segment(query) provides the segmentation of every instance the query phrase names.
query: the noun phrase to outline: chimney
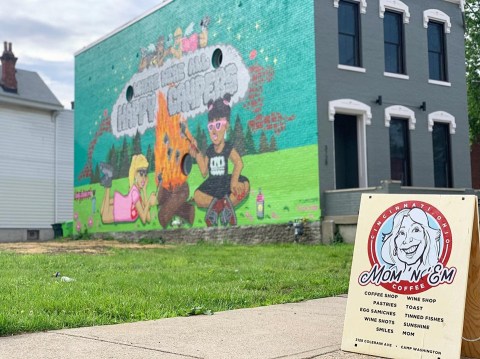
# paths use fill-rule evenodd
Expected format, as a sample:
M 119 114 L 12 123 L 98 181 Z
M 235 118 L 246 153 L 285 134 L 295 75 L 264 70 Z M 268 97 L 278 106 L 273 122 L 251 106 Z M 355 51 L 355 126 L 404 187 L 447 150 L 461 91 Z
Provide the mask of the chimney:
M 4 52 L 0 58 L 2 67 L 2 74 L 1 78 L 0 83 L 4 91 L 10 92 L 17 93 L 17 88 L 16 71 L 15 67 L 17 59 L 14 55 L 12 51 L 12 43 L 8 43 L 8 48 L 5 40 L 4 45 Z

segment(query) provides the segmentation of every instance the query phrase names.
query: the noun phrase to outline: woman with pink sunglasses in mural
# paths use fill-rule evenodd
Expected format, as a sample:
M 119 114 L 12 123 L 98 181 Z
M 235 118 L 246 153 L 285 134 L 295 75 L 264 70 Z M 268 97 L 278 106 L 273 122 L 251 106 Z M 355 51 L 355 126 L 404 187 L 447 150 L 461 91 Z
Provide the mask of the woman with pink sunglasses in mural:
M 232 95 L 226 94 L 225 96 L 214 101 L 210 100 L 207 105 L 208 109 L 208 130 L 212 144 L 207 148 L 205 156 L 197 150 L 197 143 L 194 139 L 189 153 L 196 159 L 202 176 L 207 178 L 194 193 L 194 200 L 198 207 L 207 209 L 205 219 L 207 226 L 215 226 L 219 224 L 226 225 L 236 225 L 237 221 L 234 208 L 249 194 L 250 186 L 248 179 L 240 174 L 244 166 L 241 157 L 232 144 L 224 139 L 230 124 L 231 108 L 229 102 Z M 229 175 L 228 163 L 229 159 L 233 164 L 233 171 Z

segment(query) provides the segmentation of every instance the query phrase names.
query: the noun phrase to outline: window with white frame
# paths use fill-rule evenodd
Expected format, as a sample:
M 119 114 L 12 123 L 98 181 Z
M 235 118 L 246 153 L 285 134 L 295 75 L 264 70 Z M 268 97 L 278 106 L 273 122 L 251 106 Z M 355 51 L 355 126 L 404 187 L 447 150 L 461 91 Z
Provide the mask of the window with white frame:
M 360 11 L 363 15 L 364 14 L 366 13 L 367 5 L 367 1 L 365 0 L 351 0 L 357 2 L 360 4 Z M 335 0 L 333 1 L 334 7 L 338 8 L 341 0 Z
M 434 171 L 434 181 L 435 187 L 449 188 L 453 187 L 452 172 L 451 147 L 451 137 L 448 124 L 439 122 L 435 122 L 433 127 L 432 136 L 433 151 Z
M 360 13 L 359 4 L 357 1 L 343 0 L 339 0 L 338 5 L 338 37 L 339 59 L 339 64 L 341 65 L 355 67 L 361 67 L 361 58 L 360 23 Z
M 410 15 L 409 8 L 406 4 L 399 0 L 379 0 L 379 4 L 380 18 L 384 18 L 384 15 L 387 10 L 397 11 L 395 12 L 403 13 L 403 20 L 404 24 L 409 23 Z
M 437 112 L 430 113 L 428 116 L 428 128 L 429 132 L 433 132 L 433 127 L 435 122 L 440 122 L 448 124 L 450 134 L 455 134 L 456 130 L 456 124 L 455 117 L 449 113 L 444 111 L 435 111 Z
M 409 22 L 410 14 L 408 6 L 399 0 L 380 0 L 379 3 L 380 13 L 380 17 L 383 18 L 384 32 L 384 51 L 385 73 L 386 75 L 391 74 L 402 75 L 406 75 L 406 70 L 404 24 Z
M 403 18 L 403 14 L 395 11 L 387 10 L 384 14 L 384 54 L 385 72 L 405 75 L 405 60 L 404 30 L 402 18 Z
M 415 128 L 416 120 L 414 111 L 404 106 L 398 105 L 394 105 L 385 108 L 385 126 L 389 128 L 390 150 L 390 165 L 391 179 L 400 181 L 403 186 L 409 186 L 412 184 L 410 148 L 410 138 L 409 131 L 414 130 Z
M 427 28 L 428 53 L 429 73 L 429 79 L 433 81 L 448 82 L 447 60 L 446 41 L 446 34 L 450 32 L 451 26 L 450 17 L 442 11 L 435 9 L 429 9 L 424 11 L 423 17 L 424 27 Z
M 385 126 L 390 128 L 390 122 L 392 118 L 404 118 L 408 120 L 409 130 L 414 130 L 416 123 L 415 112 L 407 107 L 400 105 L 393 105 L 385 108 Z
M 456 127 L 455 118 L 453 115 L 443 111 L 437 111 L 428 115 L 428 129 L 432 134 L 432 135 L 434 170 L 434 179 L 435 187 L 440 187 L 449 188 L 453 187 L 452 161 L 451 148 L 451 135 L 455 134 Z

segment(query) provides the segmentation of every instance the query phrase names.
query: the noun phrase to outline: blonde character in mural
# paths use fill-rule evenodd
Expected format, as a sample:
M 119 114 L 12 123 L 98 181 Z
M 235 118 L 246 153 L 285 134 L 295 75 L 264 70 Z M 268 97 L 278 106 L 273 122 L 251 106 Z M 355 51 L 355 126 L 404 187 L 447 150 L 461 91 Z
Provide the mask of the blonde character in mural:
M 417 207 L 412 209 L 405 209 L 398 212 L 393 219 L 393 223 L 391 232 L 386 234 L 384 238 L 381 253 L 382 258 L 386 263 L 390 264 L 397 273 L 401 271 L 401 279 L 412 281 L 412 274 L 415 272 L 424 274 L 438 262 L 440 247 L 440 230 L 430 227 L 426 213 Z
M 148 198 L 146 189 L 148 182 L 147 170 L 149 163 L 143 154 L 133 155 L 129 170 L 129 192 L 125 195 L 115 191 L 112 198 L 110 195 L 113 173 L 113 169 L 109 164 L 103 163 L 100 166 L 103 176 L 101 182 L 105 189 L 101 210 L 102 223 L 135 222 L 139 217 L 142 223 L 150 222 L 150 208 L 155 205 L 157 202 L 155 193 L 151 193 Z
M 229 103 L 231 95 L 227 93 L 224 97 L 208 103 L 208 130 L 212 144 L 207 149 L 205 155 L 197 151 L 197 141 L 193 139 L 190 154 L 196 159 L 202 176 L 207 178 L 194 193 L 194 200 L 198 207 L 207 208 L 205 219 L 207 226 L 217 226 L 219 221 L 223 225 L 236 225 L 237 221 L 234 208 L 246 197 L 250 189 L 249 179 L 241 175 L 243 164 L 242 158 L 232 144 L 225 139 L 230 123 L 231 108 Z M 229 174 L 228 164 L 229 160 L 233 163 L 233 172 Z

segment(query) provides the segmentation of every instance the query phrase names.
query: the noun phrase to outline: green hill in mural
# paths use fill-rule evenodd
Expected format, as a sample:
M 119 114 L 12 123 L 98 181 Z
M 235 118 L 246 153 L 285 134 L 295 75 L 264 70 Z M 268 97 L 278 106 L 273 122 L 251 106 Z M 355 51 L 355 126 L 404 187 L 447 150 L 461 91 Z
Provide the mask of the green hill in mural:
M 305 218 L 309 220 L 320 220 L 319 198 L 317 176 L 311 175 L 311 171 L 316 171 L 318 154 L 316 145 L 252 155 L 243 156 L 244 167 L 242 174 L 249 178 L 251 185 L 251 192 L 247 199 L 235 209 L 239 225 L 250 225 L 284 223 L 299 218 Z M 157 207 L 151 208 L 151 222 L 144 225 L 139 221 L 132 223 L 120 223 L 105 225 L 101 223 L 100 210 L 105 189 L 99 184 L 93 184 L 75 188 L 77 193 L 88 193 L 88 196 L 76 196 L 75 228 L 77 233 L 86 231 L 99 232 L 108 232 L 146 230 L 157 230 L 161 229 L 157 216 Z M 199 172 L 198 167 L 194 165 L 188 180 L 191 197 L 195 190 L 204 180 Z M 265 200 L 264 219 L 258 219 L 256 212 L 256 199 L 260 188 Z M 129 188 L 128 178 L 114 180 L 112 188 L 122 193 L 127 193 Z M 193 227 L 205 227 L 205 210 L 196 208 L 195 219 Z M 156 190 L 154 174 L 150 172 L 147 194 Z M 180 227 L 191 227 L 175 217 L 173 223 L 169 228 Z

